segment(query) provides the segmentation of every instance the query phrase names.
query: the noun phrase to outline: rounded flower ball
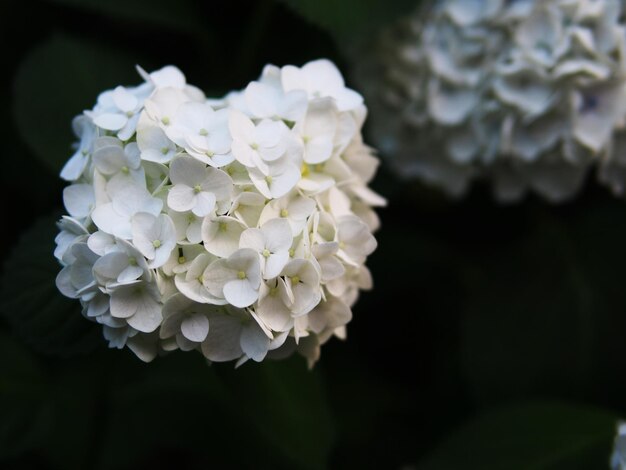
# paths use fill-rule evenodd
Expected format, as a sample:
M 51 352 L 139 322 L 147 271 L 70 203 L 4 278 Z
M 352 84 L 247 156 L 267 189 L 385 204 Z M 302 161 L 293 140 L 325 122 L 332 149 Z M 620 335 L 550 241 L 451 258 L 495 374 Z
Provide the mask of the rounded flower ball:
M 160 352 L 197 349 L 210 361 L 262 361 L 265 357 L 283 358 L 298 350 L 312 364 L 319 358 L 320 346 L 333 336 L 344 338 L 360 289 L 370 289 L 372 281 L 364 262 L 377 246 L 373 233 L 380 223 L 372 207 L 384 205 L 386 201 L 367 187 L 379 164 L 371 148 L 362 143 L 361 128 L 367 112 L 361 95 L 346 87 L 340 73 L 330 61 L 317 60 L 300 67 L 267 65 L 258 81 L 221 99 L 207 99 L 199 89 L 187 84 L 184 75 L 172 65 L 150 74 L 138 69 L 145 82 L 135 87 L 120 87 L 101 93 L 94 108 L 75 118 L 73 124 L 78 140 L 75 151 L 60 175 L 71 184 L 64 189 L 63 198 L 68 215 L 60 220 L 55 255 L 64 267 L 57 277 L 57 286 L 64 295 L 81 300 L 84 317 L 101 324 L 110 347 L 123 348 L 126 344 L 141 360 L 150 361 Z
M 600 180 L 618 194 L 624 193 L 626 173 L 626 44 L 622 2 L 618 0 L 430 0 L 410 18 L 383 33 L 373 60 L 361 65 L 359 71 L 373 111 L 373 133 L 375 141 L 401 175 L 420 178 L 458 196 L 464 194 L 473 178 L 483 178 L 491 181 L 497 198 L 502 201 L 516 201 L 531 189 L 554 203 L 573 196 L 581 186 L 588 171 L 594 168 Z

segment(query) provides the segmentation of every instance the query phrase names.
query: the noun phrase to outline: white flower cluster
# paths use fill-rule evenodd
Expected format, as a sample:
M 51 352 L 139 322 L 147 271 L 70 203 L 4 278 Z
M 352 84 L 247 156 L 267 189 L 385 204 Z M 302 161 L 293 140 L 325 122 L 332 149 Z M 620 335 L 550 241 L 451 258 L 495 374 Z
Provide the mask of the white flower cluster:
M 57 286 L 64 295 L 81 300 L 84 316 L 101 324 L 110 347 L 128 347 L 146 362 L 162 351 L 198 349 L 210 361 L 262 361 L 266 356 L 280 358 L 298 350 L 312 365 L 319 356 L 320 346 L 334 335 L 343 338 L 360 290 L 371 288 L 371 277 L 364 263 L 377 244 L 372 232 L 380 225 L 373 208 L 386 202 L 367 187 L 379 164 L 371 149 L 362 142 L 361 128 L 367 112 L 361 95 L 345 87 L 343 78 L 332 62 L 318 59 L 299 68 L 266 66 L 259 80 L 219 100 L 207 100 L 202 92 L 186 83 L 184 75 L 172 65 L 150 74 L 139 70 L 146 82 L 136 87 L 119 87 L 101 94 L 94 108 L 75 118 L 74 128 L 80 142 L 60 175 L 71 183 L 62 194 L 68 215 L 61 219 L 55 255 L 64 266 L 57 278 Z
M 380 40 L 376 58 L 361 68 L 360 73 L 372 112 L 374 140 L 400 174 L 411 177 L 416 176 L 442 187 L 453 195 L 462 195 L 474 177 L 492 180 L 496 197 L 504 202 L 518 200 L 529 188 L 556 203 L 575 195 L 592 166 L 597 168 L 599 179 L 619 194 L 624 193 L 626 176 L 626 37 L 621 0 L 431 0 L 410 19 L 385 31 Z
M 612 455 L 610 461 L 610 466 L 612 470 L 626 470 L 626 422 L 620 422 L 617 424 L 616 435 L 614 441 L 614 446 Z

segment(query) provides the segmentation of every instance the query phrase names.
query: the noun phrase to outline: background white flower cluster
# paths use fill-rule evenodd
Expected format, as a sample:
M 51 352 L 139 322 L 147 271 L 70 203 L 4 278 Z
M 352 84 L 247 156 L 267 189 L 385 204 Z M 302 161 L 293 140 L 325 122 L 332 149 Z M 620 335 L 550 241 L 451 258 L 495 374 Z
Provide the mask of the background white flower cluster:
M 611 470 L 622 470 L 626 469 L 626 423 L 620 421 L 617 425 L 616 434 L 614 441 L 613 452 L 611 456 L 610 464 Z
M 576 194 L 591 167 L 597 168 L 599 179 L 616 193 L 623 194 L 626 174 L 626 79 L 625 35 L 622 0 L 430 0 L 408 20 L 385 31 L 379 43 L 373 60 L 366 60 L 357 68 L 372 111 L 374 141 L 401 175 L 416 176 L 442 187 L 453 195 L 462 195 L 473 178 L 484 177 L 492 181 L 496 197 L 503 201 L 518 200 L 529 188 L 556 203 Z
M 101 324 L 110 347 L 130 347 L 143 361 L 150 361 L 161 351 L 198 349 L 209 361 L 261 361 L 267 356 L 284 357 L 297 350 L 313 364 L 319 356 L 320 346 L 334 335 L 343 338 L 360 290 L 371 288 L 371 277 L 364 263 L 377 244 L 372 234 L 380 223 L 371 207 L 384 205 L 385 201 L 367 187 L 379 164 L 371 149 L 362 142 L 361 128 L 367 112 L 361 95 L 345 87 L 343 78 L 332 62 L 318 59 L 301 67 L 266 65 L 260 79 L 222 99 L 208 100 L 200 90 L 187 84 L 184 75 L 172 65 L 150 74 L 138 69 L 146 82 L 136 87 L 120 87 L 101 93 L 94 108 L 75 118 L 74 129 L 79 139 L 77 150 L 62 170 L 62 177 L 71 182 L 63 194 L 68 216 L 62 217 L 55 255 L 64 266 L 57 278 L 57 286 L 64 295 L 81 300 L 84 316 Z

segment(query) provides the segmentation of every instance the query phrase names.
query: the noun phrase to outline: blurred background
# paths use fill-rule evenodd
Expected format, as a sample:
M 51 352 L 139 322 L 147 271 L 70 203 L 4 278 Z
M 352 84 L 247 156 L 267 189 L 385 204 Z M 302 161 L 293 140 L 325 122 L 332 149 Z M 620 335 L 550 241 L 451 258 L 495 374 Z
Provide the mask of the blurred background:
M 129 350 L 107 350 L 100 328 L 81 317 L 78 304 L 58 295 L 53 281 L 59 268 L 53 257 L 55 221 L 61 214 L 63 181 L 56 175 L 71 152 L 71 117 L 93 106 L 98 93 L 110 87 L 140 83 L 134 64 L 152 70 L 171 63 L 183 69 L 189 82 L 216 97 L 256 79 L 266 63 L 299 65 L 322 56 L 335 61 L 354 87 L 351 65 L 356 45 L 373 36 L 381 25 L 416 8 L 416 1 L 398 0 L 168 1 L 162 0 L 3 0 L 0 6 L 2 72 L 0 237 L 0 469 L 256 468 L 287 469 L 596 469 L 607 468 L 617 419 L 626 415 L 626 206 L 590 180 L 574 202 L 553 207 L 533 195 L 512 206 L 497 205 L 486 187 L 475 186 L 467 198 L 455 201 L 416 182 L 397 181 L 383 164 L 373 187 L 390 201 L 380 213 L 379 247 L 369 260 L 376 288 L 360 297 L 345 341 L 330 340 L 312 372 L 300 356 L 282 362 L 248 363 L 235 371 L 232 364 L 206 365 L 200 354 L 174 353 L 144 365 Z

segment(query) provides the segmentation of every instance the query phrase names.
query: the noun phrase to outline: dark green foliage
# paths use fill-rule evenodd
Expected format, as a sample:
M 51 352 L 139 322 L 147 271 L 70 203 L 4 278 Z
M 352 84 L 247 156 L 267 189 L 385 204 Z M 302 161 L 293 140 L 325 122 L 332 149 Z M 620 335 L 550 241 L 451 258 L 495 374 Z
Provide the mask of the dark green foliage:
M 22 139 L 43 162 L 57 174 L 72 154 L 71 144 L 75 138 L 72 132 L 71 123 L 74 116 L 93 106 L 99 92 L 134 79 L 134 64 L 133 60 L 102 45 L 60 35 L 55 35 L 44 43 L 32 49 L 20 65 L 16 75 L 14 86 L 14 106 L 16 122 Z
M 69 355 L 88 352 L 103 344 L 96 326 L 88 322 L 82 317 L 80 304 L 60 295 L 55 284 L 55 278 L 61 267 L 53 255 L 55 245 L 54 238 L 58 230 L 55 223 L 59 216 L 37 219 L 33 226 L 27 230 L 13 248 L 11 254 L 5 262 L 0 287 L 0 313 L 13 328 L 16 333 L 35 350 L 50 354 Z
M 450 434 L 417 469 L 422 470 L 442 470 L 454 468 L 461 464 L 464 469 L 493 470 L 568 469 L 602 468 L 610 451 L 609 443 L 614 433 L 614 415 L 597 409 L 556 403 L 532 403 L 497 408 L 481 414 Z
M 373 468 L 546 470 L 606 468 L 616 419 L 626 416 L 626 247 L 626 206 L 590 181 L 577 200 L 557 208 L 532 197 L 516 206 L 500 207 L 479 187 L 464 201 L 452 202 L 416 183 L 395 181 L 384 166 L 373 186 L 391 199 L 383 212 L 379 246 L 369 263 L 377 286 L 356 305 L 346 342 L 333 340 L 323 348 L 321 361 L 311 373 L 299 356 L 284 362 L 249 363 L 234 371 L 231 364 L 208 366 L 199 354 L 173 353 L 144 365 L 128 351 L 107 350 L 99 326 L 82 318 L 79 304 L 58 294 L 53 281 L 60 267 L 52 255 L 63 184 L 56 175 L 72 151 L 71 117 L 94 104 L 98 93 L 117 84 L 138 84 L 135 63 L 151 70 L 173 62 L 210 95 L 218 96 L 257 77 L 265 63 L 298 64 L 323 56 L 337 62 L 351 84 L 349 61 L 337 52 L 349 50 L 350 41 L 370 37 L 377 26 L 417 6 L 415 1 L 240 0 L 229 2 L 120 0 L 11 0 L 0 4 L 0 29 L 4 68 L 0 92 L 5 111 L 0 117 L 3 141 L 0 208 L 0 467 L 4 469 L 84 469 L 191 468 L 320 469 Z

